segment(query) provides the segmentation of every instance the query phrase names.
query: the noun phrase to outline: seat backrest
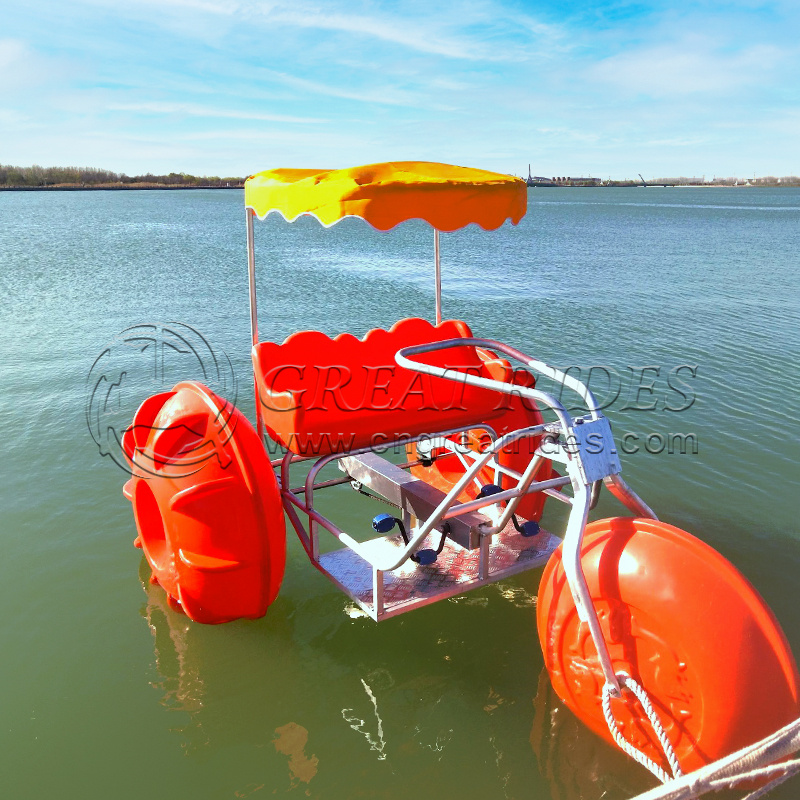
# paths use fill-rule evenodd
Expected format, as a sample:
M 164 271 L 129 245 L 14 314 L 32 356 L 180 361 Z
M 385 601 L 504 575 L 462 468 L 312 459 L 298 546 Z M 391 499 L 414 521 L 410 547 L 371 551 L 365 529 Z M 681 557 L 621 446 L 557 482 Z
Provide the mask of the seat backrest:
M 390 441 L 487 421 L 504 411 L 502 394 L 415 372 L 396 365 L 395 353 L 402 348 L 418 344 L 473 336 L 463 321 L 451 320 L 436 326 L 420 318 L 399 320 L 390 330 L 371 329 L 362 340 L 346 333 L 333 338 L 315 330 L 295 333 L 282 344 L 263 342 L 253 348 L 254 367 L 263 420 L 270 437 L 297 454 L 309 455 L 342 452 L 361 447 L 377 447 Z M 508 364 L 471 346 L 460 346 L 419 357 L 426 363 L 505 381 L 509 373 Z

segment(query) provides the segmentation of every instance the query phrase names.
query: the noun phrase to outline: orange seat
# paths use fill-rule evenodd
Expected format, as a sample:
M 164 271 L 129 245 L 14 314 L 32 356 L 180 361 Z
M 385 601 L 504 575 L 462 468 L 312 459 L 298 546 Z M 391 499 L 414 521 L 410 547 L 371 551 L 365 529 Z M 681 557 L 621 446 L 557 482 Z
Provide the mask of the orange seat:
M 446 321 L 436 326 L 420 318 L 399 320 L 390 330 L 372 329 L 362 340 L 345 333 L 333 339 L 318 331 L 304 331 L 292 335 L 282 344 L 265 342 L 255 345 L 252 354 L 262 417 L 270 437 L 294 453 L 304 455 L 322 455 L 365 447 L 379 447 L 387 442 L 486 422 L 506 412 L 505 396 L 492 391 L 406 370 L 395 363 L 395 353 L 402 348 L 423 343 L 473 336 L 468 326 L 462 321 Z M 511 371 L 507 362 L 499 359 L 484 361 L 474 347 L 463 346 L 420 356 L 423 362 L 497 380 L 510 380 Z

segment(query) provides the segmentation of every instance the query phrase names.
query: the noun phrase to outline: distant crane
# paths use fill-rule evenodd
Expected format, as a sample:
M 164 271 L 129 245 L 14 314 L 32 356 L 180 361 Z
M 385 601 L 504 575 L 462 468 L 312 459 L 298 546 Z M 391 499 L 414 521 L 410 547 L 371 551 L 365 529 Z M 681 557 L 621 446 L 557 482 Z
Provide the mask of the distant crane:
M 647 183 L 640 172 L 639 176 L 642 182 L 642 186 L 647 188 L 648 187 L 673 187 L 677 184 L 671 183 Z

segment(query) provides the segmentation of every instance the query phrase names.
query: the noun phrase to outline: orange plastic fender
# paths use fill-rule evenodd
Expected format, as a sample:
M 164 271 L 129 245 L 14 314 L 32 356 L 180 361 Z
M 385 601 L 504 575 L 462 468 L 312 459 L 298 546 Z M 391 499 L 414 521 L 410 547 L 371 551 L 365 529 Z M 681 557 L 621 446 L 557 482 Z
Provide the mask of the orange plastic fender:
M 123 437 L 123 448 L 130 462 L 133 476 L 122 491 L 132 502 L 138 534 L 136 544 L 142 548 L 152 571 L 152 579 L 164 588 L 173 605 L 178 605 L 193 620 L 205 623 L 221 623 L 240 618 L 261 618 L 277 595 L 284 574 L 286 549 L 284 516 L 276 477 L 256 432 L 241 411 L 198 382 L 179 382 L 172 391 L 150 397 L 141 405 Z
M 615 518 L 596 521 L 587 526 L 580 560 L 615 670 L 632 676 L 648 693 L 684 772 L 689 772 L 763 738 L 800 715 L 798 670 L 787 641 L 770 609 L 744 577 L 714 549 L 679 528 L 649 519 Z M 537 617 L 539 636 L 551 681 L 558 696 L 591 729 L 613 743 L 601 709 L 602 673 L 587 624 L 580 623 L 565 576 L 559 548 L 546 566 L 539 590 Z M 668 765 L 639 704 L 626 690 L 622 699 L 612 699 L 611 708 L 624 738 L 669 772 Z
M 515 395 L 505 396 L 497 394 L 498 407 L 504 409 L 499 416 L 487 421 L 500 437 L 509 432 L 542 423 L 544 419 L 534 402 Z M 419 465 L 411 467 L 410 471 L 416 477 L 445 492 L 449 491 L 464 474 L 464 467 L 458 456 L 441 449 L 433 453 L 439 457 L 429 466 Z M 498 455 L 499 464 L 520 473 L 525 470 L 541 441 L 541 435 L 518 440 L 503 448 Z M 527 494 L 520 501 L 515 512 L 527 520 L 540 520 L 547 497 L 543 492 Z M 449 437 L 478 452 L 484 450 L 491 443 L 483 430 L 472 430 Z M 493 378 L 503 380 L 503 375 L 498 373 L 504 369 L 511 370 L 508 362 L 487 351 L 478 349 L 478 353 Z M 511 383 L 532 388 L 536 385 L 534 377 L 524 369 L 516 369 L 511 376 Z M 551 462 L 546 459 L 536 472 L 535 480 L 542 481 L 554 477 Z M 463 502 L 475 498 L 478 492 L 477 484 L 470 482 L 459 499 Z M 478 476 L 482 485 L 494 483 L 494 470 L 486 467 Z M 500 484 L 505 491 L 516 486 L 516 480 L 502 474 Z M 416 443 L 406 447 L 408 460 L 418 459 Z

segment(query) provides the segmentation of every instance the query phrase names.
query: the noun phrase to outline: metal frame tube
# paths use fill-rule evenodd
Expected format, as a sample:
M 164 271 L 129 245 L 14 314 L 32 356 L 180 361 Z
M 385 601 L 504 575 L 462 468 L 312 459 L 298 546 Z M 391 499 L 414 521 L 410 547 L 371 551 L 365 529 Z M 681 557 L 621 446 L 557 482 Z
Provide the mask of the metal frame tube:
M 258 343 L 258 323 L 254 236 L 254 227 L 253 220 L 256 213 L 250 208 L 246 208 L 247 251 L 250 318 L 251 336 L 251 347 L 255 347 Z M 253 374 L 256 418 L 259 440 L 264 444 L 264 429 L 256 376 L 254 367 Z
M 435 286 L 436 324 L 439 325 L 442 321 L 442 307 L 441 284 L 441 271 L 440 248 L 440 231 L 434 227 L 434 250 L 435 272 Z
M 496 440 L 488 450 L 484 452 L 447 493 L 439 505 L 413 535 L 404 549 L 398 553 L 393 553 L 391 557 L 377 562 L 372 555 L 357 541 L 347 534 L 343 534 L 338 538 L 352 550 L 373 566 L 383 571 L 392 571 L 405 562 L 427 536 L 439 525 L 448 509 L 455 504 L 459 496 L 477 473 L 486 466 L 499 450 L 520 438 L 536 433 L 541 425 L 508 433 Z M 493 505 L 492 495 L 485 499 L 484 505 Z M 308 499 L 309 492 L 305 492 Z
M 317 474 L 328 464 L 346 457 L 374 451 L 373 447 L 364 447 L 341 452 L 331 453 L 318 459 L 307 475 L 304 490 L 305 501 L 309 508 L 313 508 L 313 491 L 318 486 L 315 482 Z M 382 447 L 388 447 L 398 443 L 409 444 L 427 438 L 429 434 L 422 434 L 416 437 L 408 437 L 383 443 Z M 487 431 L 494 445 L 497 439 L 497 434 L 491 426 L 485 423 L 476 424 L 472 429 Z M 454 428 L 442 432 L 437 435 L 446 436 L 460 432 L 463 428 Z
M 591 635 L 606 682 L 616 696 L 620 694 L 619 682 L 614 671 L 609 653 L 596 611 L 581 566 L 581 546 L 588 517 L 589 507 L 591 500 L 591 486 L 574 487 L 574 492 L 573 504 L 569 517 L 562 547 L 562 563 L 570 590 L 574 600 L 579 619 L 587 624 Z
M 403 348 L 396 353 L 395 360 L 398 365 L 407 369 L 508 394 L 516 394 L 543 402 L 556 412 L 559 420 L 566 429 L 571 418 L 562 404 L 551 396 L 538 390 L 472 375 L 455 369 L 445 369 L 411 360 L 408 356 L 463 346 L 471 346 L 484 348 L 501 353 L 522 362 L 529 368 L 552 379 L 577 393 L 585 402 L 593 419 L 597 419 L 601 414 L 601 409 L 590 389 L 580 381 L 557 369 L 499 341 L 472 337 L 470 338 L 456 338 Z
M 454 505 L 442 515 L 442 519 L 446 520 L 457 516 L 508 500 L 518 499 L 524 495 L 544 491 L 549 488 L 562 487 L 571 484 L 571 479 L 567 477 L 559 477 L 544 481 L 532 483 L 526 488 L 518 487 L 481 498 Z M 509 512 L 505 521 L 497 524 L 486 533 L 490 534 L 503 529 L 512 512 Z
M 603 483 L 616 499 L 638 516 L 657 520 L 658 518 L 651 508 L 633 491 L 619 474 L 614 474 L 603 479 Z
M 346 534 L 333 523 L 313 508 L 313 494 L 315 489 L 324 487 L 328 482 L 316 483 L 316 477 L 320 470 L 329 464 L 344 457 L 373 451 L 370 446 L 339 453 L 332 453 L 317 459 L 306 478 L 304 486 L 296 489 L 290 489 L 290 468 L 292 463 L 313 460 L 315 455 L 304 456 L 287 451 L 280 461 L 280 478 L 281 494 L 286 512 L 306 552 L 314 563 L 318 563 L 318 526 L 320 525 L 341 540 L 341 536 Z M 385 447 L 400 443 L 406 444 L 416 442 L 426 438 L 427 433 L 416 437 L 384 442 Z M 497 432 L 489 425 L 484 423 L 473 427 L 487 431 L 493 442 L 497 439 Z M 304 527 L 292 505 L 296 507 L 309 516 L 308 528 Z M 455 428 L 443 432 L 439 435 L 446 436 L 460 432 L 463 428 Z M 304 496 L 303 501 L 297 496 L 301 491 Z M 408 462 L 409 467 L 416 462 Z
M 377 620 L 385 614 L 384 595 L 384 572 L 373 566 L 373 606 L 375 610 L 375 616 Z
M 537 487 L 541 486 L 541 490 L 548 488 L 559 488 L 571 482 L 571 478 L 557 478 L 535 483 L 533 479 L 544 461 L 544 457 L 536 454 L 531 460 L 518 483 L 517 487 L 512 490 L 514 493 L 497 521 L 492 533 L 500 531 L 504 528 L 515 511 L 521 499 L 529 490 L 532 485 Z M 497 498 L 506 493 L 502 492 L 492 496 Z

